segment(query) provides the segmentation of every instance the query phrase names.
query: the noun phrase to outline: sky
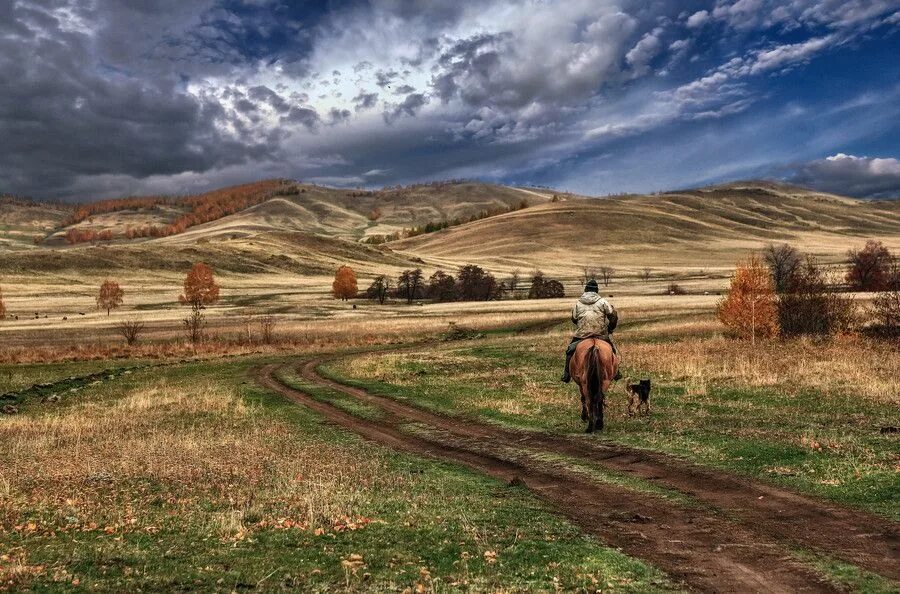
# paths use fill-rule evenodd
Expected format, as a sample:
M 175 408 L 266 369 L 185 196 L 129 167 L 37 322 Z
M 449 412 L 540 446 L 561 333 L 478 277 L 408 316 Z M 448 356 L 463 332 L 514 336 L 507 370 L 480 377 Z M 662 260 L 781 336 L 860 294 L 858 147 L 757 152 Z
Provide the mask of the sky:
M 589 195 L 666 190 L 746 178 L 779 179 L 837 193 L 869 198 L 900 198 L 900 0 L 708 0 L 704 1 L 552 0 L 329 0 L 0 0 L 0 192 L 37 198 L 87 200 L 129 195 L 189 193 L 276 176 L 341 187 L 377 187 L 441 179 L 474 179 L 509 184 L 546 186 Z

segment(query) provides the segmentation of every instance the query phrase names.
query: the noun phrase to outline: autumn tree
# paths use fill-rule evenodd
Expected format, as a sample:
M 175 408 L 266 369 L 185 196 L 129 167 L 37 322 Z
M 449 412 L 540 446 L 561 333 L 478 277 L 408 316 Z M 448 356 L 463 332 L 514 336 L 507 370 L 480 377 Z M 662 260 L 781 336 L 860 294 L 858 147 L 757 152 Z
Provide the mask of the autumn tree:
M 191 306 L 191 313 L 183 321 L 185 329 L 191 342 L 195 343 L 200 341 L 205 321 L 202 311 L 205 306 L 215 304 L 219 298 L 219 287 L 214 280 L 213 271 L 208 265 L 202 262 L 198 262 L 192 266 L 185 279 L 183 286 L 184 290 L 179 299 L 180 303 Z
M 116 281 L 107 279 L 101 286 L 98 297 L 96 299 L 98 306 L 102 309 L 106 309 L 109 317 L 111 309 L 117 308 L 122 304 L 123 300 L 124 292 Z
M 397 285 L 397 290 L 398 294 L 406 299 L 408 304 L 421 296 L 423 289 L 423 272 L 420 268 L 404 270 L 398 278 Z
M 794 276 L 800 268 L 803 262 L 799 251 L 791 245 L 785 243 L 780 245 L 769 244 L 765 250 L 763 256 L 765 263 L 768 267 L 772 276 L 775 291 L 780 294 L 786 291 Z
M 380 275 L 373 280 L 373 281 L 366 291 L 366 296 L 372 300 L 377 300 L 379 304 L 383 305 L 389 293 L 391 287 L 389 278 L 384 275 Z
M 332 291 L 335 299 L 340 299 L 344 301 L 357 297 L 358 288 L 357 281 L 354 271 L 349 266 L 343 265 L 337 269 L 332 286 Z
M 862 250 L 849 250 L 848 255 L 850 268 L 845 278 L 852 288 L 859 291 L 880 291 L 886 289 L 889 283 L 893 258 L 889 250 L 879 241 L 868 240 Z
M 731 281 L 730 288 L 727 294 L 717 305 L 717 317 L 730 333 L 737 337 L 750 340 L 755 343 L 756 337 L 772 338 L 779 333 L 777 304 L 770 271 L 755 254 L 751 254 L 746 260 L 739 262 Z

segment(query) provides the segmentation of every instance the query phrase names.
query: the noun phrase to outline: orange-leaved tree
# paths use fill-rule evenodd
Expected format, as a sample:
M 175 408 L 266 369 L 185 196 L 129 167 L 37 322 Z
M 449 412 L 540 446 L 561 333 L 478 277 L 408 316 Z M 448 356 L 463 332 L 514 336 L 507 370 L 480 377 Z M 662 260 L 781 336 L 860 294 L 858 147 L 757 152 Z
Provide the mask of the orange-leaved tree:
M 190 340 L 194 343 L 200 341 L 204 324 L 203 307 L 217 302 L 219 298 L 219 287 L 215 281 L 211 267 L 202 262 L 193 265 L 186 277 L 183 285 L 184 289 L 178 300 L 183 304 L 191 306 L 191 314 L 183 320 L 184 326 Z
M 337 299 L 346 300 L 356 298 L 358 290 L 357 281 L 354 271 L 349 266 L 341 265 L 336 272 L 332 287 L 334 297 Z
M 101 286 L 99 294 L 96 300 L 98 305 L 102 309 L 106 309 L 109 317 L 111 310 L 120 306 L 123 301 L 124 292 L 116 281 L 106 279 Z
M 777 303 L 770 271 L 754 253 L 739 263 L 731 280 L 729 292 L 717 305 L 717 317 L 732 335 L 755 342 L 757 337 L 766 338 L 775 337 L 779 331 Z

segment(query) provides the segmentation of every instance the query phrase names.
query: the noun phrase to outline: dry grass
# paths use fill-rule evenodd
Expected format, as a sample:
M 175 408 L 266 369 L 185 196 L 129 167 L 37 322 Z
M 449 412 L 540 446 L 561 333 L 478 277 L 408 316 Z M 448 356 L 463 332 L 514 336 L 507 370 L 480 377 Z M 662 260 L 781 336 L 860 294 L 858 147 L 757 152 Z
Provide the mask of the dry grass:
M 762 341 L 754 349 L 747 341 L 736 341 L 723 338 L 688 338 L 678 341 L 659 343 L 641 342 L 628 344 L 625 351 L 629 367 L 665 374 L 671 379 L 684 383 L 689 393 L 704 394 L 711 382 L 727 382 L 754 387 L 776 386 L 781 390 L 813 388 L 828 394 L 847 394 L 887 403 L 900 403 L 900 357 L 896 345 L 856 336 L 842 336 L 830 341 L 816 341 L 805 339 Z
M 178 530 L 190 525 L 214 538 L 238 541 L 258 528 L 327 531 L 346 529 L 347 523 L 365 523 L 356 515 L 357 501 L 382 471 L 379 457 L 358 458 L 348 448 L 299 436 L 295 429 L 248 405 L 237 393 L 212 384 L 187 388 L 161 383 L 151 388 L 133 390 L 112 401 L 100 400 L 79 403 L 52 414 L 15 416 L 0 422 L 0 542 L 8 532 L 28 536 L 92 532 L 115 534 Z M 14 553 L 0 561 L 0 582 L 23 579 L 33 570 L 23 556 Z

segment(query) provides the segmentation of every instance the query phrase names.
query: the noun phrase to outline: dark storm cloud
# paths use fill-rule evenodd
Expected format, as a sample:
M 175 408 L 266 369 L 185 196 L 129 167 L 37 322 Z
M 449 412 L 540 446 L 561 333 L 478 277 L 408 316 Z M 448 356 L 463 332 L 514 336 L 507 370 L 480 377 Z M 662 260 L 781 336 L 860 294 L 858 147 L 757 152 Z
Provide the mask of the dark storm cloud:
M 355 110 L 358 111 L 369 109 L 376 105 L 378 98 L 378 94 L 373 92 L 371 93 L 361 92 L 352 99 L 355 105 Z
M 839 153 L 824 159 L 816 160 L 798 165 L 794 171 L 786 176 L 788 180 L 798 184 L 810 186 L 823 191 L 865 198 L 900 198 L 900 160 L 892 158 L 878 158 L 860 157 Z
M 405 98 L 402 102 L 396 105 L 391 109 L 383 113 L 386 122 L 391 123 L 403 115 L 414 116 L 422 107 L 428 103 L 428 99 L 424 94 L 418 93 L 412 93 Z
M 208 187 L 268 175 L 314 178 L 352 185 L 462 176 L 556 184 L 587 192 L 666 187 L 750 171 L 770 171 L 772 163 L 812 159 L 826 153 L 836 158 L 799 164 L 784 176 L 872 197 L 893 191 L 900 90 L 897 62 L 885 59 L 900 52 L 900 12 L 890 0 L 835 2 L 752 0 L 707 0 L 689 6 L 670 0 L 648 3 L 619 0 L 466 1 L 390 0 L 299 2 L 279 0 L 0 0 L 0 190 L 54 197 L 93 197 L 96 192 L 181 191 L 179 184 Z M 836 152 L 857 152 L 887 158 L 838 162 Z M 847 84 L 827 85 L 833 68 Z

